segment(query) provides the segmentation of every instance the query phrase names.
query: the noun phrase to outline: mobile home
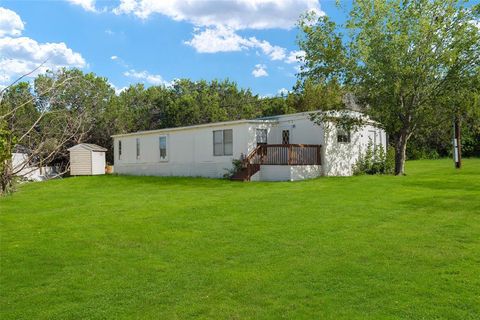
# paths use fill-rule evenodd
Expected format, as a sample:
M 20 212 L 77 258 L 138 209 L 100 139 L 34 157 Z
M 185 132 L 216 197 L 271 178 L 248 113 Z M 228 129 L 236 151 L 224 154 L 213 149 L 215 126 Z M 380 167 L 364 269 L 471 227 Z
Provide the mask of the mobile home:
M 311 120 L 311 112 L 283 115 L 251 120 L 242 120 L 213 123 L 184 127 L 162 129 L 114 135 L 114 157 L 115 171 L 120 174 L 141 175 L 176 176 L 222 177 L 231 168 L 233 159 L 240 159 L 246 163 L 244 172 L 236 175 L 243 180 L 298 180 L 320 176 L 352 175 L 352 167 L 358 158 L 366 149 L 369 142 L 375 147 L 385 148 L 387 143 L 385 131 L 376 123 L 357 112 L 351 111 L 352 116 L 363 117 L 367 120 L 357 131 L 346 132 L 332 122 L 318 124 Z

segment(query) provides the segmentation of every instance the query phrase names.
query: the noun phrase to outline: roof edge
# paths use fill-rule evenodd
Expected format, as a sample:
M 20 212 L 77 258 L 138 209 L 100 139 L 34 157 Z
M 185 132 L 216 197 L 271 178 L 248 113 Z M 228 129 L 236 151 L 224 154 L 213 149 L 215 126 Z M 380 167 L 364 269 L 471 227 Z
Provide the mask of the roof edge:
M 70 151 L 75 149 L 82 148 L 90 151 L 97 152 L 104 152 L 108 151 L 108 149 L 95 144 L 84 143 L 80 143 L 67 149 L 67 151 Z
M 204 128 L 221 126 L 228 125 L 234 125 L 248 123 L 271 123 L 276 121 L 265 119 L 257 119 L 249 120 L 243 119 L 245 120 L 236 120 L 232 121 L 216 122 L 196 125 L 188 126 L 176 127 L 159 129 L 139 131 L 135 132 L 120 134 L 111 135 L 112 138 L 137 135 L 150 134 L 177 131 L 189 130 L 199 128 Z

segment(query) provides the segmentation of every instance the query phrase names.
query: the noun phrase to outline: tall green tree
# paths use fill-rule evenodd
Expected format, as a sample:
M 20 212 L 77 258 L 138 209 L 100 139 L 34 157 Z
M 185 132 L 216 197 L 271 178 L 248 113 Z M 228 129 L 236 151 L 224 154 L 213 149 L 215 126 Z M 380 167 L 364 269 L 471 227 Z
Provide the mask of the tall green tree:
M 42 105 L 48 104 L 48 108 L 53 111 L 65 111 L 77 118 L 81 117 L 81 126 L 77 133 L 72 139 L 72 143 L 76 143 L 87 142 L 91 140 L 101 141 L 111 140 L 104 135 L 105 129 L 102 125 L 102 120 L 105 116 L 108 105 L 115 94 L 114 90 L 108 82 L 106 78 L 97 76 L 93 73 L 84 74 L 80 69 L 62 69 L 56 72 L 48 72 L 35 78 L 35 91 L 38 97 L 37 105 L 42 109 Z M 50 91 L 46 89 L 54 83 L 64 83 L 61 90 Z
M 89 111 L 87 102 L 81 99 L 84 92 L 73 88 L 74 81 L 79 79 L 79 74 L 67 72 L 63 70 L 56 74 L 49 73 L 36 77 L 34 89 L 27 82 L 17 82 L 0 91 L 0 193 L 6 193 L 11 189 L 15 175 L 21 172 L 28 174 L 25 170 L 32 170 L 36 167 L 40 168 L 47 165 L 56 164 L 63 159 L 66 165 L 67 159 L 67 148 L 77 141 L 76 138 L 84 133 L 84 129 L 90 119 L 98 116 Z M 25 156 L 20 163 L 12 164 L 12 153 L 16 147 L 21 149 Z M 92 101 L 96 100 L 95 96 Z
M 354 2 L 347 22 L 343 25 L 337 25 L 327 17 L 305 16 L 299 23 L 302 33 L 299 42 L 301 48 L 306 52 L 304 68 L 301 77 L 328 82 L 336 80 L 356 94 L 371 116 L 382 123 L 394 141 L 395 149 L 395 174 L 404 174 L 407 142 L 416 131 L 429 125 L 437 114 L 447 114 L 451 116 L 466 105 L 460 103 L 455 108 L 437 102 L 447 96 L 457 96 L 461 94 L 453 89 L 455 84 L 478 73 L 478 67 L 480 63 L 480 33 L 477 25 L 479 18 L 478 7 L 470 6 L 459 0 L 364 0 Z

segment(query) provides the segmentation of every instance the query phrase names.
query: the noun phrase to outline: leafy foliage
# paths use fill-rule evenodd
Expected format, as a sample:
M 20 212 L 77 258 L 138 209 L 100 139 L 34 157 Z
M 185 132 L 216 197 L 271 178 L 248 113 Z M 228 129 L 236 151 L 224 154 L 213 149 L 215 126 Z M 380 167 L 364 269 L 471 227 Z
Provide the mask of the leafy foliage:
M 366 174 L 370 175 L 377 174 L 393 174 L 395 162 L 394 161 L 394 149 L 390 145 L 385 153 L 384 147 L 373 147 L 372 141 L 370 141 L 364 154 L 361 154 L 357 161 L 353 167 L 353 175 L 361 175 Z
M 15 84 L 1 91 L 0 117 L 4 122 L 5 130 L 35 156 L 28 160 L 33 165 L 59 165 L 64 167 L 68 165 L 68 147 L 81 142 L 95 143 L 107 148 L 107 163 L 113 163 L 113 149 L 111 135 L 121 133 L 193 125 L 213 122 L 253 118 L 295 112 L 300 105 L 294 103 L 295 99 L 286 96 L 263 98 L 253 94 L 250 90 L 238 88 L 236 83 L 228 80 L 196 81 L 185 79 L 176 80 L 171 87 L 159 86 L 146 87 L 142 84 L 132 85 L 117 95 L 106 78 L 90 73 L 86 74 L 77 69 L 63 69 L 56 72 L 49 72 L 37 76 L 33 82 L 33 86 L 25 82 Z M 2 146 L 1 153 L 10 154 L 15 144 L 10 138 L 8 146 Z M 6 160 L 2 162 L 3 170 L 8 164 Z
M 240 159 L 233 159 L 232 162 L 232 167 L 230 168 L 226 168 L 226 173 L 224 174 L 224 178 L 228 179 L 230 178 L 238 172 L 243 169 L 244 163 L 244 161 Z
M 5 176 L 10 174 L 12 153 L 16 140 L 15 136 L 12 133 L 7 127 L 5 121 L 0 121 L 0 183 L 0 195 L 8 193 L 12 190 L 12 181 L 9 179 L 5 179 Z
M 354 1 L 348 21 L 343 25 L 337 25 L 326 16 L 317 17 L 311 14 L 304 16 L 299 25 L 302 32 L 299 41 L 300 47 L 306 52 L 301 77 L 317 83 L 328 84 L 336 80 L 348 91 L 354 92 L 360 103 L 372 118 L 382 123 L 394 141 L 396 157 L 395 174 L 403 174 L 407 143 L 411 137 L 421 130 L 426 130 L 446 118 L 475 113 L 478 108 L 478 80 L 480 61 L 480 32 L 473 22 L 479 19 L 478 7 L 467 8 L 461 0 L 386 1 L 368 0 L 364 1 Z

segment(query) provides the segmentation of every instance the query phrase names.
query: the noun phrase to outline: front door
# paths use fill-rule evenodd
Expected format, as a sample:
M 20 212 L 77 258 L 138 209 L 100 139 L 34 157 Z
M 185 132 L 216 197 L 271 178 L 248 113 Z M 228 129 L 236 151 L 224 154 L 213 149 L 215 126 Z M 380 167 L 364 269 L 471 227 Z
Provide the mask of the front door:
M 282 130 L 282 144 L 290 144 L 290 130 Z

